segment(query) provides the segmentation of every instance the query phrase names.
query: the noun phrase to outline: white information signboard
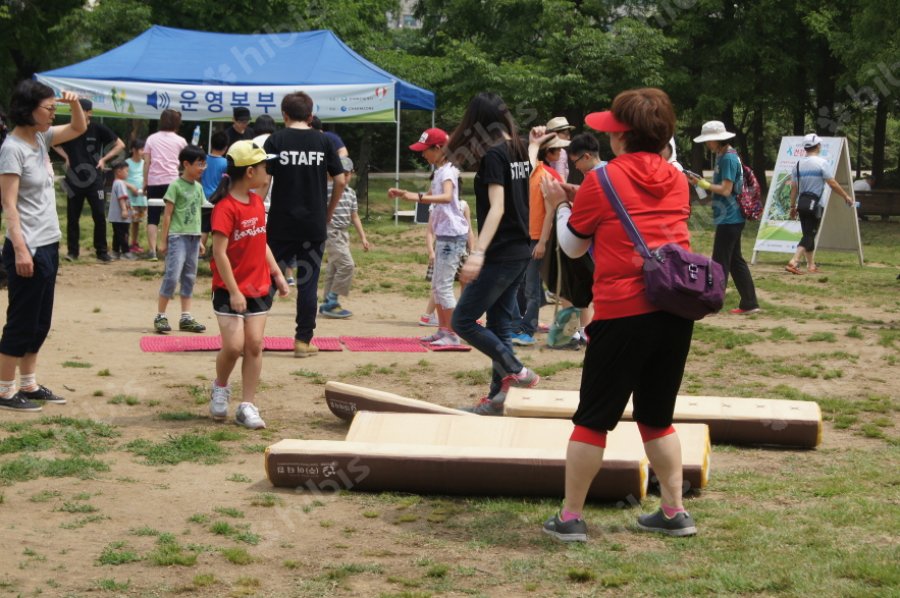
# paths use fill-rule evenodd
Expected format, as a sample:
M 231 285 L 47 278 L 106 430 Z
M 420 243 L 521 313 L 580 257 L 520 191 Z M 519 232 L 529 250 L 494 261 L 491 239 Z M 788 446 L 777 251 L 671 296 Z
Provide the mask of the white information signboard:
M 758 252 L 794 253 L 802 236 L 799 221 L 789 219 L 791 182 L 797 161 L 806 155 L 803 145 L 803 136 L 782 138 L 755 244 L 751 263 L 756 263 Z M 849 208 L 843 201 L 829 202 L 831 190 L 826 184 L 821 201 L 825 207 L 816 240 L 816 250 L 849 251 L 857 252 L 860 265 L 864 263 L 855 204 Z M 845 137 L 823 137 L 819 156 L 828 162 L 837 182 L 853 197 L 852 180 L 848 146 Z

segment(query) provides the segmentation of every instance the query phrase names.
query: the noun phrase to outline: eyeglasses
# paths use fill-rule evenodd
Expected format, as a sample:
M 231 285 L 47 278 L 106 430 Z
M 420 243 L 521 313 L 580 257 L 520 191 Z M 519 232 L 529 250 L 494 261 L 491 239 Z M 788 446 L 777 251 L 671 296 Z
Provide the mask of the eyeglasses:
M 56 105 L 47 106 L 43 105 L 39 105 L 39 107 L 44 109 L 51 113 L 55 113 L 57 109 Z
M 573 158 L 573 163 L 576 164 L 581 160 L 584 158 L 589 156 L 589 154 L 587 153 L 583 153 L 583 154 L 576 158 Z

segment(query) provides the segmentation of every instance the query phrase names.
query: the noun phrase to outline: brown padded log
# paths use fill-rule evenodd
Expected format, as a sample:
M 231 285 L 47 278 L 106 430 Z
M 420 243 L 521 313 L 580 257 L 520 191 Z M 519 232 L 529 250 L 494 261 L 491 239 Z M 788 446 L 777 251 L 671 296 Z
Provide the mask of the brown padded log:
M 473 414 L 383 391 L 338 382 L 328 381 L 325 386 L 325 394 L 326 404 L 334 415 L 346 421 L 351 421 L 357 411 L 389 412 L 406 413 L 426 413 L 468 415 Z
M 691 396 L 679 395 L 675 406 L 674 421 L 682 423 L 704 423 L 709 426 L 712 443 L 785 446 L 803 448 L 814 448 L 821 443 L 822 427 L 821 410 L 816 402 L 753 398 L 734 398 L 710 396 Z M 505 414 L 518 417 L 561 418 L 571 418 L 577 407 L 579 399 L 579 390 L 520 389 L 511 387 L 505 402 Z M 632 406 L 630 401 L 623 415 L 623 419 L 632 419 Z

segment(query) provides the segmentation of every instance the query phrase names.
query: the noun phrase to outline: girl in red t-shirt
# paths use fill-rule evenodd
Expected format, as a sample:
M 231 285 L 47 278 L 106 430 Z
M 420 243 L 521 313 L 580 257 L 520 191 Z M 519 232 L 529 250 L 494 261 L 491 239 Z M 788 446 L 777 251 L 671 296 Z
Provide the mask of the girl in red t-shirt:
M 273 158 L 250 140 L 241 140 L 232 145 L 227 154 L 227 175 L 210 199 L 215 205 L 211 218 L 213 258 L 211 265 L 213 276 L 213 309 L 216 314 L 222 338 L 222 347 L 216 358 L 216 372 L 209 409 L 213 419 L 226 420 L 231 390 L 228 381 L 239 357 L 243 354 L 242 373 L 242 400 L 235 414 L 236 423 L 252 429 L 266 428 L 253 401 L 261 372 L 264 331 L 274 292 L 273 281 L 281 297 L 289 293 L 288 285 L 267 244 L 266 237 L 266 216 L 262 198 L 250 190 L 266 186 L 268 179 L 266 160 Z

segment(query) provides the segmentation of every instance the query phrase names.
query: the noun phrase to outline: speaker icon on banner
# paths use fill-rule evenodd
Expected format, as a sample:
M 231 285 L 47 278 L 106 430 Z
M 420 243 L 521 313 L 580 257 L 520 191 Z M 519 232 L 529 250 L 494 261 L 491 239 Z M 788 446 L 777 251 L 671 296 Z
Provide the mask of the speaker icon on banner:
M 154 92 L 147 95 L 147 105 L 160 110 L 164 110 L 168 108 L 170 104 L 170 98 L 167 92 L 160 93 Z

